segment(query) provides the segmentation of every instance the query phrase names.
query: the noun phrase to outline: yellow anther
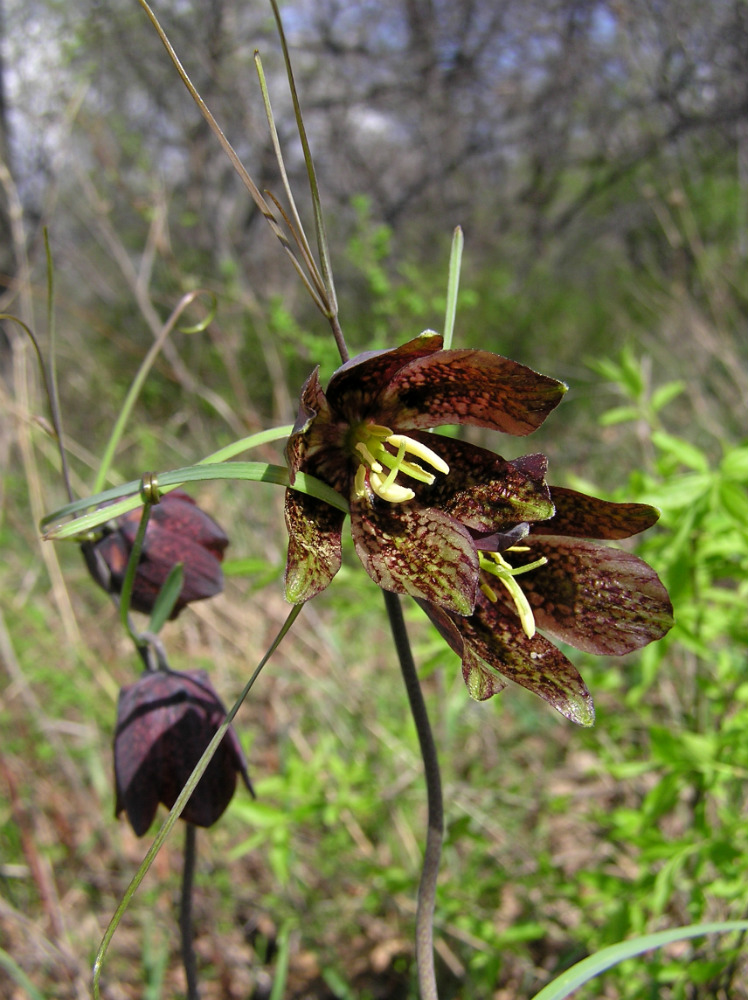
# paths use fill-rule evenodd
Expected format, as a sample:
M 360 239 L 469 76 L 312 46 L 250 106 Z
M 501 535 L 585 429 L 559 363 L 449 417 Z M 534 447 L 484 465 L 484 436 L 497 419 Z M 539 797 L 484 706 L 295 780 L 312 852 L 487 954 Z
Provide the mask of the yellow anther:
M 413 490 L 409 488 L 401 486 L 390 480 L 391 476 L 384 477 L 379 473 L 371 472 L 369 478 L 370 485 L 375 493 L 382 499 L 392 503 L 401 503 L 406 502 L 414 498 L 415 494 Z
M 417 459 L 443 475 L 449 473 L 449 466 L 439 455 L 426 445 L 405 435 L 394 433 L 386 426 L 364 423 L 353 429 L 353 448 L 361 462 L 355 476 L 354 489 L 356 496 L 360 497 L 364 495 L 368 471 L 368 483 L 377 496 L 392 503 L 404 503 L 414 498 L 415 492 L 410 488 L 399 485 L 396 481 L 399 474 L 430 486 L 435 480 L 435 474 L 405 456 Z
M 389 445 L 400 448 L 403 444 L 406 452 L 411 455 L 424 461 L 438 472 L 445 474 L 449 474 L 449 466 L 443 459 L 430 448 L 421 442 L 403 435 L 395 434 L 391 434 L 386 440 Z
M 366 424 L 362 426 L 363 434 L 376 438 L 382 442 L 392 435 L 391 429 L 382 425 L 370 424 Z

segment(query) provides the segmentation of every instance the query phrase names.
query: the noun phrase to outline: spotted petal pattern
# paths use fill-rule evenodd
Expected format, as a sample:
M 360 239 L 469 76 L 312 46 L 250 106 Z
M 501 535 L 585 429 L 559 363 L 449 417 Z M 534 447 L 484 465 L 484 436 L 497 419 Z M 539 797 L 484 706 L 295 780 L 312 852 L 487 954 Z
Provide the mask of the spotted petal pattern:
M 339 368 L 323 392 L 316 371 L 304 385 L 299 415 L 286 450 L 292 479 L 298 470 L 317 477 L 348 498 L 354 547 L 370 577 L 383 589 L 415 597 L 460 659 L 470 695 L 480 701 L 500 691 L 509 680 L 528 688 L 576 723 L 589 726 L 595 717 L 590 695 L 575 667 L 551 641 L 532 627 L 588 651 L 622 654 L 664 635 L 672 623 L 672 608 L 665 590 L 653 570 L 632 554 L 598 545 L 588 539 L 622 539 L 646 529 L 657 521 L 657 509 L 641 504 L 615 504 L 546 483 L 546 456 L 530 455 L 509 462 L 484 449 L 427 431 L 442 424 L 469 424 L 523 436 L 537 428 L 566 392 L 566 386 L 498 355 L 472 350 L 444 350 L 441 336 L 429 331 L 392 351 L 364 353 Z M 285 505 L 290 539 L 285 590 L 290 601 L 304 601 L 326 587 L 340 566 L 341 513 L 290 490 Z M 407 469 L 402 448 L 415 460 Z
M 547 564 L 520 577 L 522 588 L 530 602 L 538 627 L 579 649 L 596 654 L 621 655 L 662 637 L 673 626 L 672 607 L 666 589 L 649 565 L 631 553 L 585 541 L 546 535 L 536 539 L 532 535 L 527 539 L 529 551 L 521 554 L 514 562 L 519 565 L 542 555 L 548 559 Z
M 327 587 L 340 568 L 342 558 L 341 531 L 345 515 L 340 511 L 317 499 L 288 488 L 285 498 L 285 516 L 289 537 L 289 546 L 285 577 L 285 588 L 287 599 L 292 603 L 302 603 L 315 596 Z
M 463 673 L 471 696 L 477 700 L 483 700 L 502 688 L 505 678 L 535 693 L 567 718 L 580 725 L 589 726 L 594 723 L 594 709 L 591 696 L 578 671 L 559 649 L 538 633 L 530 640 L 523 632 L 518 618 L 501 603 L 492 603 L 480 594 L 475 614 L 468 618 L 458 619 L 428 605 L 422 606 L 446 640 L 463 661 Z
M 499 355 L 477 350 L 441 350 L 443 339 L 430 330 L 394 351 L 362 355 L 343 365 L 332 377 L 326 393 L 330 406 L 352 421 L 375 417 L 378 422 L 401 430 L 432 427 L 454 423 L 486 427 L 515 435 L 525 435 L 538 428 L 567 390 L 564 384 Z
M 381 410 L 380 401 L 383 390 L 395 375 L 411 362 L 430 355 L 441 349 L 443 341 L 442 337 L 432 331 L 428 331 L 393 350 L 377 352 L 365 352 L 347 362 L 333 374 L 326 392 L 329 405 L 349 420 L 354 421 L 378 416 Z
M 548 487 L 542 479 L 535 479 L 494 453 L 482 448 L 440 435 L 414 431 L 411 436 L 433 448 L 450 466 L 449 475 L 438 475 L 433 485 L 426 488 L 415 486 L 418 499 L 439 507 L 473 531 L 479 533 L 495 531 L 522 521 L 542 521 L 553 516 L 555 510 Z
M 401 369 L 386 387 L 380 398 L 380 408 L 403 428 L 427 428 L 447 424 L 467 424 L 489 428 L 513 435 L 524 436 L 538 428 L 566 392 L 566 385 L 501 356 L 473 350 L 446 350 L 413 362 Z
M 353 541 L 364 567 L 375 582 L 384 589 L 435 602 L 459 615 L 470 614 L 474 606 L 478 577 L 478 557 L 474 542 L 468 530 L 436 508 L 422 508 L 413 504 L 393 505 L 369 495 L 363 499 L 352 501 L 351 509 Z
M 648 505 L 633 503 L 613 503 L 582 494 L 566 488 L 551 487 L 550 492 L 555 508 L 555 513 L 551 521 L 533 526 L 534 533 L 540 533 L 611 540 L 626 538 L 639 533 L 653 526 L 659 518 L 659 509 Z

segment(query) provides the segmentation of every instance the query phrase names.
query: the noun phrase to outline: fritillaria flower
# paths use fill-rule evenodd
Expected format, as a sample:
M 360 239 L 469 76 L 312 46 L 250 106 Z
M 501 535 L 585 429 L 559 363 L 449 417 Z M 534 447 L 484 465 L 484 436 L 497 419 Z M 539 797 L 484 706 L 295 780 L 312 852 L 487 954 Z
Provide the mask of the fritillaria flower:
M 478 350 L 442 350 L 442 338 L 431 331 L 391 351 L 362 353 L 338 369 L 323 392 L 316 369 L 303 387 L 299 414 L 286 448 L 292 483 L 298 472 L 314 475 L 349 500 L 353 545 L 373 581 L 384 589 L 425 600 L 461 616 L 474 612 L 480 580 L 480 557 L 475 535 L 500 530 L 503 525 L 547 519 L 554 513 L 546 485 L 491 453 L 427 431 L 444 424 L 469 424 L 523 436 L 536 429 L 563 396 L 565 385 L 501 356 Z M 305 601 L 326 588 L 340 567 L 343 513 L 329 504 L 289 488 L 285 508 L 289 545 L 286 572 L 286 596 L 293 604 Z
M 162 587 L 175 564 L 182 563 L 183 577 L 181 591 L 170 616 L 173 620 L 188 603 L 214 596 L 223 590 L 223 575 L 221 563 L 229 539 L 212 518 L 198 507 L 193 499 L 181 489 L 166 494 L 152 507 L 131 597 L 131 608 L 149 614 Z M 114 526 L 92 545 L 84 546 L 84 554 L 92 574 L 99 584 L 110 593 L 120 593 L 141 516 L 140 509 L 119 517 Z
M 537 454 L 509 462 L 490 451 L 428 431 L 439 424 L 468 423 L 522 436 L 538 427 L 566 391 L 564 385 L 490 352 L 442 350 L 442 338 L 429 332 L 392 351 L 361 355 L 338 369 L 324 392 L 315 371 L 303 388 L 299 415 L 286 449 L 292 479 L 300 471 L 316 476 L 349 499 L 353 544 L 370 577 L 383 589 L 414 596 L 459 656 L 470 695 L 480 701 L 503 689 L 508 678 L 536 693 L 573 721 L 590 725 L 595 717 L 591 697 L 577 670 L 551 640 L 556 639 L 591 653 L 621 655 L 662 637 L 672 625 L 672 605 L 655 572 L 634 554 L 598 543 L 629 537 L 653 525 L 659 516 L 656 509 L 643 504 L 615 504 L 546 484 L 546 457 Z M 324 589 L 339 569 L 343 512 L 290 488 L 286 496 L 286 521 L 290 535 L 285 587 L 288 599 L 300 603 Z
M 518 524 L 475 540 L 480 549 L 481 581 L 474 613 L 466 617 L 422 601 L 421 605 L 453 650 L 462 658 L 463 675 L 472 698 L 485 700 L 505 687 L 507 678 L 534 692 L 574 722 L 590 726 L 595 718 L 591 695 L 575 667 L 543 633 L 583 651 L 603 655 L 623 655 L 662 637 L 673 624 L 671 600 L 655 572 L 642 560 L 627 551 L 599 544 L 598 540 L 615 540 L 632 536 L 654 524 L 660 513 L 654 508 L 641 504 L 611 503 L 561 488 L 549 487 L 555 513 L 548 520 Z M 545 480 L 546 458 L 536 454 L 510 463 L 541 482 Z
M 135 833 L 141 837 L 151 826 L 160 801 L 170 810 L 195 766 L 227 714 L 204 670 L 181 672 L 159 670 L 144 672 L 135 683 L 122 689 L 119 696 L 114 749 L 116 796 L 115 816 L 125 811 Z M 181 818 L 198 826 L 207 827 L 216 822 L 225 810 L 234 794 L 238 773 L 250 792 L 251 787 L 242 750 L 233 728 L 229 729 L 188 801 Z

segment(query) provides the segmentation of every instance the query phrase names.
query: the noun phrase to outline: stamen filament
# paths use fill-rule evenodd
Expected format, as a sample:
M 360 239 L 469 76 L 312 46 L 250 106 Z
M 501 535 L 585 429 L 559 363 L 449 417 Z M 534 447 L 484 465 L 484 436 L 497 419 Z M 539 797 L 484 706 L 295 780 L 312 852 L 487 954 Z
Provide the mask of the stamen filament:
M 393 455 L 384 449 L 377 454 L 381 460 L 382 464 L 390 468 L 395 474 L 402 472 L 412 478 L 429 485 L 434 482 L 435 476 L 414 463 L 405 460 Z
M 366 493 L 365 485 L 367 468 L 364 464 L 360 464 L 356 471 L 354 482 L 354 494 L 358 499 L 362 499 Z
M 385 486 L 390 485 L 394 481 L 401 466 L 405 453 L 405 447 L 403 443 L 399 448 L 397 456 L 393 456 L 383 448 L 379 453 L 382 459 L 382 463 L 390 469 L 385 482 Z
M 361 454 L 367 466 L 375 472 L 382 472 L 382 466 L 377 460 L 363 441 L 359 441 L 355 446 L 355 450 Z
M 536 630 L 533 613 L 526 596 L 517 582 L 513 575 L 499 577 L 511 596 L 520 619 L 523 630 L 527 638 L 533 638 Z

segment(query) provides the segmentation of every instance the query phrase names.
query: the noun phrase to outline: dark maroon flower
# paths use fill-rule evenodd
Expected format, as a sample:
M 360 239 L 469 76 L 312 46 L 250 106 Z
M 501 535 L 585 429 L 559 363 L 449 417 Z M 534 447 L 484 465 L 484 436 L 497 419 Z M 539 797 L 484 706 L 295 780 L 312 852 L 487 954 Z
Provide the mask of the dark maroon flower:
M 503 523 L 549 518 L 554 511 L 545 485 L 490 453 L 426 431 L 442 424 L 470 424 L 522 436 L 537 428 L 562 397 L 566 386 L 501 356 L 478 350 L 443 350 L 441 336 L 427 332 L 392 351 L 363 353 L 338 369 L 323 392 L 316 369 L 303 387 L 299 414 L 286 449 L 292 483 L 299 472 L 308 473 L 329 485 L 349 501 L 354 546 L 367 572 L 381 588 L 423 599 L 462 615 L 473 613 L 480 576 L 479 555 L 473 533 L 498 530 Z M 341 564 L 341 531 L 345 514 L 325 502 L 289 488 L 285 508 L 289 539 L 285 596 L 294 603 L 304 602 L 326 588 Z
M 190 496 L 178 489 L 166 494 L 152 507 L 131 597 L 131 608 L 149 614 L 162 587 L 174 565 L 183 564 L 183 579 L 181 591 L 170 616 L 173 620 L 188 603 L 215 596 L 223 590 L 223 575 L 221 563 L 229 539 L 212 518 L 199 508 Z M 142 512 L 136 510 L 117 518 L 115 525 L 96 542 L 83 548 L 92 576 L 110 593 L 120 593 Z
M 124 810 L 137 836 L 144 834 L 152 824 L 159 802 L 171 808 L 208 744 L 227 714 L 204 670 L 181 672 L 158 670 L 144 672 L 135 683 L 122 689 L 119 696 L 114 751 L 116 794 L 115 816 Z M 229 729 L 188 801 L 181 818 L 198 826 L 209 827 L 220 818 L 234 794 L 238 772 L 250 792 L 251 787 L 242 750 L 235 732 Z
M 646 505 L 607 502 L 562 488 L 549 487 L 556 513 L 546 520 L 505 526 L 501 531 L 475 538 L 480 550 L 481 582 L 474 613 L 465 617 L 423 601 L 419 602 L 450 646 L 462 657 L 462 670 L 470 695 L 481 701 L 504 689 L 507 678 L 539 695 L 570 720 L 588 726 L 595 720 L 591 695 L 575 667 L 557 647 L 535 629 L 584 651 L 602 655 L 623 655 L 660 638 L 673 626 L 672 604 L 657 574 L 642 560 L 626 551 L 599 544 L 596 540 L 616 540 L 636 534 L 655 524 L 660 512 Z M 535 455 L 510 464 L 543 482 L 547 466 L 544 456 Z

